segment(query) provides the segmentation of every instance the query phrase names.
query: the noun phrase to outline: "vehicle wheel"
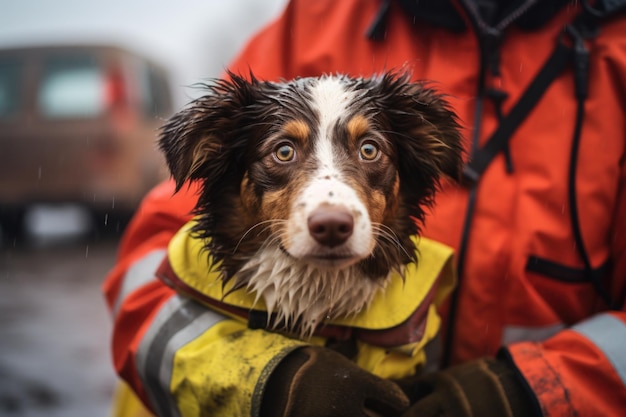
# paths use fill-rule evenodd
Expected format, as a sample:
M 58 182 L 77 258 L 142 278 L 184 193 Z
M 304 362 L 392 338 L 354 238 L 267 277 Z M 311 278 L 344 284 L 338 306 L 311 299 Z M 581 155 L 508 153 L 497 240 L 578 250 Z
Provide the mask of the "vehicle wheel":
M 0 210 L 0 217 L 1 239 L 2 243 L 8 245 L 12 245 L 23 242 L 25 235 L 25 225 L 24 221 L 26 212 L 25 208 L 19 207 L 2 207 Z
M 96 210 L 92 211 L 93 234 L 95 239 L 119 238 L 122 234 L 133 216 L 133 212 L 129 210 L 117 209 L 112 209 L 110 210 Z

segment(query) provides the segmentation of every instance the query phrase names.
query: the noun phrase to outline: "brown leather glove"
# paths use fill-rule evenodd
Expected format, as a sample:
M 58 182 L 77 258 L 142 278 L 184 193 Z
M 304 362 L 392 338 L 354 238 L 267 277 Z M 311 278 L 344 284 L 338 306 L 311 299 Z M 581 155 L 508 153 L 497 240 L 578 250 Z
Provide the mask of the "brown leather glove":
M 447 369 L 443 371 L 404 379 L 397 382 L 409 397 L 412 405 L 401 417 L 468 417 L 473 416 L 488 417 L 492 416 L 503 417 L 523 417 L 542 416 L 537 401 L 525 387 L 513 366 L 505 361 L 488 358 L 474 361 Z
M 380 378 L 362 369 L 342 355 L 327 348 L 312 346 L 296 349 L 281 361 L 268 380 L 262 400 L 260 417 L 339 417 L 384 416 L 399 416 L 410 404 L 402 391 L 395 383 Z

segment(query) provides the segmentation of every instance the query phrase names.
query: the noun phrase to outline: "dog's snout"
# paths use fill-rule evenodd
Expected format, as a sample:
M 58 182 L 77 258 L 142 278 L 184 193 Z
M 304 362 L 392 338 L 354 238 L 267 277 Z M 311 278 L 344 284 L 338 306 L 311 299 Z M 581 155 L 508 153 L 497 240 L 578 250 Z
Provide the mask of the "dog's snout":
M 345 243 L 352 234 L 354 229 L 354 221 L 353 217 L 345 208 L 337 207 L 323 206 L 313 211 L 308 218 L 308 227 L 310 235 L 319 243 L 325 246 L 331 247 L 335 247 Z

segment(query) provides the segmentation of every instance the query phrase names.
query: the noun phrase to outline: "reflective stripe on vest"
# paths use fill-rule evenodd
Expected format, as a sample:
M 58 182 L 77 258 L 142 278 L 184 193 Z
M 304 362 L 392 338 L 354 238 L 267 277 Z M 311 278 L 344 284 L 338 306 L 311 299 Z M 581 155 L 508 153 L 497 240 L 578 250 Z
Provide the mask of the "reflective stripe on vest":
M 570 329 L 584 336 L 596 345 L 597 348 L 602 351 L 612 365 L 624 384 L 626 386 L 626 358 L 624 354 L 626 347 L 626 325 L 620 320 L 609 314 L 601 314 L 581 322 Z
M 198 337 L 219 322 L 226 318 L 192 300 L 178 295 L 175 295 L 163 305 L 141 342 L 136 357 L 137 370 L 157 415 L 181 416 L 178 408 L 170 392 L 170 383 L 172 376 L 172 367 L 174 360 L 174 356 L 179 349 Z
M 508 325 L 503 329 L 502 340 L 502 345 L 508 345 L 515 342 L 528 341 L 538 342 L 543 341 L 549 338 L 565 328 L 565 324 L 557 324 L 546 326 L 518 326 Z
M 157 280 L 155 273 L 158 267 L 167 253 L 167 249 L 161 249 L 150 252 L 131 265 L 124 276 L 122 285 L 119 293 L 117 296 L 113 310 L 113 315 L 116 316 L 124 300 L 133 292 L 142 286 L 152 281 Z

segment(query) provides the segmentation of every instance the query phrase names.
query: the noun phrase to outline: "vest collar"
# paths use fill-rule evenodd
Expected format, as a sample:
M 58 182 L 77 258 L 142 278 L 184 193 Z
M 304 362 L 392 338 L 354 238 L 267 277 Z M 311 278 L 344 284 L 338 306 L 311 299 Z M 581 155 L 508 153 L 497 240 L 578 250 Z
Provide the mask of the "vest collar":
M 393 273 L 385 291 L 378 293 L 368 309 L 354 316 L 329 320 L 319 327 L 316 335 L 342 340 L 356 336 L 360 339 L 372 343 L 369 339 L 384 340 L 383 344 L 395 346 L 414 342 L 421 339 L 430 307 L 440 305 L 452 289 L 455 277 L 452 259 L 452 249 L 437 242 L 422 238 L 417 242 L 420 260 L 418 264 L 406 264 L 404 277 Z M 210 256 L 205 249 L 205 242 L 191 234 L 192 221 L 177 233 L 169 244 L 168 255 L 156 273 L 158 277 L 172 287 L 232 317 L 247 322 L 251 328 L 265 327 L 268 321 L 263 299 L 256 301 L 256 294 L 247 291 L 243 288 L 235 291 L 230 291 L 233 280 L 224 285 L 220 278 L 219 265 L 214 265 Z M 381 331 L 387 332 L 386 337 L 382 339 L 375 335 Z M 387 333 L 395 328 L 395 333 Z M 378 342 L 372 344 L 382 345 Z

